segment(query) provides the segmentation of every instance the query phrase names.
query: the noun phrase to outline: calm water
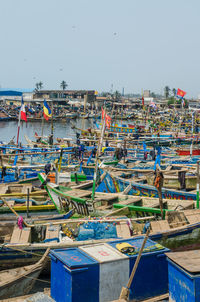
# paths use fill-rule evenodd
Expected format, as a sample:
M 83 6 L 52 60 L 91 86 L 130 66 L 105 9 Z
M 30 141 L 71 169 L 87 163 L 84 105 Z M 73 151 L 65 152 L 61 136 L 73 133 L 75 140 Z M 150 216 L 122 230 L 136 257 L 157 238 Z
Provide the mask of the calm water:
M 35 131 L 36 132 L 40 135 L 41 135 L 42 126 L 41 122 L 22 122 L 21 125 L 20 132 L 19 141 L 25 144 L 26 142 L 24 135 L 26 135 L 31 139 L 35 140 L 34 135 Z M 0 141 L 7 142 L 9 142 L 15 135 L 15 140 L 16 142 L 17 132 L 18 122 L 16 121 L 10 121 L 2 122 L 1 120 L 0 125 Z M 54 122 L 54 138 L 60 137 L 61 138 L 65 137 L 65 138 L 69 137 L 74 138 L 76 137 L 76 131 L 75 129 L 71 129 L 71 125 L 69 121 L 62 122 L 60 121 L 58 122 Z M 90 127 L 93 127 L 93 120 L 91 119 L 85 120 L 87 119 L 75 119 L 77 120 L 72 120 L 72 123 L 76 125 L 78 127 L 84 129 L 86 129 Z M 51 132 L 51 123 L 45 121 L 44 126 L 44 130 L 43 134 L 48 136 Z

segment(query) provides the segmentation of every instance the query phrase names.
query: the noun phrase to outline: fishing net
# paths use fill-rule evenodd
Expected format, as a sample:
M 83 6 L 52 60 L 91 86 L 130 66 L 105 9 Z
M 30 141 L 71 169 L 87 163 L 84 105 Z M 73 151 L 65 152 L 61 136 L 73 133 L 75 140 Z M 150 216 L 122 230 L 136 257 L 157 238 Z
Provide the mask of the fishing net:
M 78 235 L 79 236 L 75 239 L 79 241 L 85 240 L 96 239 L 100 239 L 117 238 L 116 224 L 115 223 L 99 222 L 88 222 L 81 225 L 80 224 Z

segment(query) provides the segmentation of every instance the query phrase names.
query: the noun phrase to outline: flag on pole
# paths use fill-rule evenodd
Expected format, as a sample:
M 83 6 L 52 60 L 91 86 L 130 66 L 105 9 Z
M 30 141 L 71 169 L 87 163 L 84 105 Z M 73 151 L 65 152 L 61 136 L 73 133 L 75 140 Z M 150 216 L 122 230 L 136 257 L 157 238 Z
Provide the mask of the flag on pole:
M 144 108 L 144 96 L 142 94 L 142 105 Z
M 26 114 L 25 107 L 23 99 L 23 95 L 21 101 L 20 115 L 20 119 L 25 121 L 26 122 L 27 122 L 27 118 Z
M 177 91 L 177 93 L 176 93 L 178 97 L 179 97 L 183 98 L 186 94 L 186 92 L 178 88 Z
M 110 116 L 107 114 L 105 116 L 106 127 L 109 128 L 110 128 L 111 124 L 111 120 L 112 120 Z
M 45 99 L 44 101 L 43 112 L 44 117 L 48 122 L 49 119 L 52 115 L 51 109 L 47 103 Z
M 23 120 L 27 122 L 27 118 L 26 114 L 25 107 L 23 99 L 23 97 L 22 95 L 21 102 L 21 107 L 19 113 L 18 122 L 17 137 L 17 146 L 19 142 L 20 124 L 21 120 Z

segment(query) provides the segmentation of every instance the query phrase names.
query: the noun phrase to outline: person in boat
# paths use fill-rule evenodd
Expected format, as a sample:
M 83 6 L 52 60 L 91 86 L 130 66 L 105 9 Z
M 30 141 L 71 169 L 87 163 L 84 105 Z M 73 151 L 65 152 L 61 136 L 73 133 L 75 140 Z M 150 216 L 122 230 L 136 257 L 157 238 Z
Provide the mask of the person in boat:
M 146 150 L 144 153 L 144 160 L 147 160 L 148 154 L 148 152 Z
M 2 166 L 1 180 L 3 180 L 6 175 L 7 175 L 6 171 L 6 167 L 4 166 Z
M 154 149 L 150 151 L 150 155 L 152 160 L 155 160 L 156 157 L 155 152 L 155 146 Z
M 53 136 L 52 133 L 49 137 L 49 145 L 53 145 Z

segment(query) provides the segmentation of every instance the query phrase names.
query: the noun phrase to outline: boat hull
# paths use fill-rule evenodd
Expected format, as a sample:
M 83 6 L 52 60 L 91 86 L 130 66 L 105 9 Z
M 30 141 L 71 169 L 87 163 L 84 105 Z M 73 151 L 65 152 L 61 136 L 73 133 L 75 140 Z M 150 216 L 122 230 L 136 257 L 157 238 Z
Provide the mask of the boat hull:
M 31 273 L 26 276 L 26 275 L 21 277 L 14 281 L 9 283 L 9 287 L 8 285 L 0 286 L 0 299 L 8 299 L 18 296 L 22 296 L 26 295 L 30 292 L 34 285 L 41 271 L 41 267 L 40 267 Z
M 116 193 L 123 192 L 128 186 L 129 188 L 128 195 L 142 196 L 151 197 L 159 197 L 157 189 L 153 186 L 148 185 L 140 183 L 133 182 L 127 179 L 124 179 L 120 177 L 114 176 L 109 173 L 106 173 L 106 175 L 103 180 L 101 184 L 98 187 L 96 191 L 99 192 Z M 196 194 L 183 191 L 180 191 L 169 189 L 162 188 L 162 194 L 163 198 L 168 199 L 194 200 L 196 200 Z
M 176 152 L 177 152 L 179 156 L 189 156 L 190 154 L 190 150 L 176 150 Z M 194 149 L 193 151 L 192 149 L 192 154 L 193 156 L 200 155 L 200 149 Z

